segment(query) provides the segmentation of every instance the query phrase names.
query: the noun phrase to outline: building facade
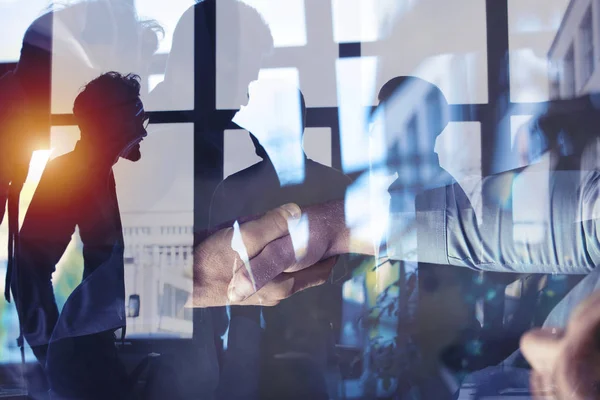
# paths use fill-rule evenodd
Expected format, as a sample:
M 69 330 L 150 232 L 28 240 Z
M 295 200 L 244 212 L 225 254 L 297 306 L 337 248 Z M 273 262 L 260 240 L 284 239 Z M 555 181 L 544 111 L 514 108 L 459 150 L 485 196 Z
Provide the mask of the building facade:
M 156 213 L 151 216 L 140 214 L 123 214 L 125 246 L 125 273 L 126 299 L 139 295 L 139 316 L 129 317 L 127 323 L 127 332 L 129 336 L 158 336 L 191 337 L 193 332 L 192 309 L 184 307 L 192 293 L 193 287 L 193 222 L 192 213 L 179 212 L 175 213 Z
M 548 55 L 551 87 L 550 92 L 551 99 L 566 99 L 596 91 L 600 88 L 600 0 L 571 0 L 568 6 L 558 31 L 549 51 Z

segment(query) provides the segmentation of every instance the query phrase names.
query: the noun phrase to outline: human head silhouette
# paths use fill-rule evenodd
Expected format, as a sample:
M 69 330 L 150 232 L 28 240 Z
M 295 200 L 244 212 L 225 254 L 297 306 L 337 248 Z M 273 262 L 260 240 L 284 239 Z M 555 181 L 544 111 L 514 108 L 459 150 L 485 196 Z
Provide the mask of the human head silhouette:
M 112 0 L 75 1 L 68 4 L 53 4 L 47 12 L 37 18 L 29 27 L 25 36 L 26 42 L 35 48 L 43 49 L 52 56 L 51 64 L 52 94 L 52 107 L 54 113 L 68 113 L 81 85 L 107 71 L 134 71 L 141 76 L 142 83 L 146 82 L 153 55 L 158 48 L 160 35 L 164 33 L 157 21 L 139 18 L 135 9 L 128 1 Z M 35 64 L 29 63 L 28 66 L 35 68 Z
M 104 156 L 111 158 L 116 162 L 119 156 L 136 162 L 141 158 L 140 143 L 147 134 L 145 127 L 148 119 L 144 111 L 143 105 L 139 97 L 140 93 L 140 87 L 139 76 L 132 74 L 123 75 L 117 72 L 111 71 L 100 76 L 88 83 L 77 97 L 72 110 L 81 130 L 81 142 L 91 146 L 89 148 L 99 152 Z
M 437 99 L 439 106 L 434 110 L 428 110 L 429 119 L 434 119 L 430 125 L 433 129 L 430 133 L 434 136 L 438 136 L 446 126 L 448 122 L 447 115 L 444 111 L 448 109 L 448 103 L 446 98 L 439 87 L 430 82 L 414 76 L 399 76 L 391 79 L 383 85 L 378 94 L 378 108 L 387 106 L 393 113 L 393 105 L 400 103 L 403 96 L 407 96 L 411 92 L 419 92 L 428 93 L 428 97 Z
M 434 156 L 436 140 L 448 123 L 448 103 L 444 95 L 436 85 L 417 77 L 409 76 L 399 76 L 393 78 L 384 84 L 378 94 L 378 104 L 372 116 L 380 119 L 384 127 L 388 150 L 387 159 L 388 166 L 396 167 L 411 160 L 402 160 L 401 153 L 406 150 L 400 148 L 402 142 L 427 143 L 427 152 Z M 410 120 L 414 115 L 417 107 L 426 107 L 427 123 L 427 129 L 416 132 L 411 131 L 409 124 Z M 422 135 L 425 130 L 427 138 L 405 137 L 409 135 Z M 425 99 L 424 103 L 419 103 L 420 99 Z M 419 150 L 423 150 L 423 146 L 419 146 Z
M 188 109 L 195 99 L 198 107 L 195 111 L 204 114 L 212 112 L 215 106 L 221 109 L 236 109 L 246 101 L 246 94 L 249 83 L 257 79 L 259 70 L 265 57 L 272 51 L 274 45 L 270 29 L 261 15 L 257 10 L 241 1 L 233 0 L 203 0 L 188 9 L 181 17 L 174 31 L 172 48 L 168 58 L 164 81 L 157 86 L 151 95 L 152 102 L 151 107 L 158 109 Z M 190 54 L 193 48 L 199 53 L 195 64 Z M 199 84 L 194 85 L 191 79 L 195 79 Z

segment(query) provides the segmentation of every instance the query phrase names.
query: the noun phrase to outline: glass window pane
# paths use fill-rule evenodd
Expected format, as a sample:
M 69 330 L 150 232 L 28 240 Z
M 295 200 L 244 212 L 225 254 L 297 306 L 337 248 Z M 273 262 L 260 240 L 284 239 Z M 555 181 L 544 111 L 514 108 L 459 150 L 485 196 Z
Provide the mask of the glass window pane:
M 564 58 L 573 42 L 573 33 L 576 33 L 581 18 L 573 28 L 560 26 L 570 0 L 508 0 L 509 26 L 510 74 L 511 102 L 525 102 L 546 101 L 557 89 L 555 81 L 558 70 L 566 68 L 570 80 L 569 65 L 563 68 L 563 62 L 570 62 Z M 554 38 L 558 36 L 564 37 L 560 41 Z M 582 8 L 581 17 L 586 9 Z
M 142 159 L 135 164 L 123 159 L 114 167 L 125 238 L 126 276 L 126 296 L 136 294 L 140 296 L 140 317 L 128 318 L 128 336 L 155 336 L 192 337 L 192 323 L 183 306 L 192 292 L 193 198 L 194 179 L 193 154 L 193 124 L 165 124 L 150 126 L 148 137 L 141 143 Z M 173 291 L 172 298 L 163 298 L 162 307 L 171 302 L 171 308 L 162 308 L 157 300 L 169 285 Z
M 262 159 L 256 155 L 255 148 L 246 130 L 226 130 L 224 133 L 224 166 L 223 179 L 247 168 L 256 163 L 261 161 Z M 305 152 L 308 158 L 327 166 L 331 167 L 332 162 L 331 143 L 331 128 L 306 128 L 304 133 L 303 146 Z
M 226 179 L 227 177 L 245 169 L 256 163 L 261 161 L 262 159 L 256 155 L 254 146 L 249 134 L 246 130 L 226 130 L 224 133 L 224 160 L 223 179 Z
M 531 115 L 518 115 L 516 116 L 511 116 L 510 122 L 511 126 L 511 140 L 512 156 L 514 158 L 510 167 L 513 168 L 519 168 L 530 164 L 535 161 L 536 157 L 535 154 L 539 153 L 538 146 L 540 145 L 531 134 L 528 124 L 533 116 Z
M 217 109 L 237 109 L 245 102 L 248 83 L 257 78 L 259 68 L 296 68 L 298 72 L 308 107 L 318 107 L 333 106 L 337 105 L 336 90 L 335 61 L 339 54 L 339 48 L 332 38 L 331 30 L 332 24 L 331 3 L 324 1 L 294 1 L 289 4 L 271 0 L 248 0 L 244 2 L 257 8 L 253 9 L 235 6 L 235 2 L 217 2 Z
M 185 11 L 194 5 L 195 0 L 172 0 L 165 2 L 150 0 L 135 0 L 135 7 L 138 15 L 143 19 L 150 19 L 154 20 L 160 24 L 164 31 L 164 36 L 161 37 L 159 47 L 157 53 L 162 54 L 167 54 L 171 51 L 174 31 L 177 24 Z
M 83 2 L 63 7 L 54 13 L 52 32 L 53 37 L 52 60 L 52 113 L 71 113 L 74 100 L 82 87 L 88 82 L 106 71 L 115 71 L 123 73 L 136 73 L 141 77 L 142 87 L 142 98 L 146 103 L 146 109 L 193 109 L 193 11 L 188 12 L 176 37 L 180 43 L 174 47 L 173 56 L 169 60 L 166 51 L 172 47 L 166 44 L 170 41 L 177 22 L 190 2 L 178 2 L 172 7 L 165 2 L 163 8 L 151 7 L 144 3 L 137 3 L 139 14 L 125 2 Z M 173 74 L 186 83 L 181 86 L 189 90 L 178 92 L 177 96 L 171 94 L 175 89 L 169 86 L 154 90 L 152 95 L 148 96 L 151 75 L 155 85 L 157 79 L 155 75 L 165 74 L 167 62 Z M 166 36 L 162 38 L 161 29 L 164 29 Z M 165 7 L 170 9 L 167 13 Z
M 561 92 L 560 90 L 560 98 L 569 98 L 574 97 L 577 91 L 576 84 L 576 77 L 574 47 L 572 44 L 567 51 L 564 57 L 560 66 L 560 70 L 559 75 Z
M 15 62 L 19 60 L 23 37 L 30 24 L 46 10 L 48 6 L 48 0 L 29 0 L 27 1 L 4 1 L 0 2 L 0 36 L 2 39 L 0 42 L 0 62 Z
M 485 2 L 478 0 L 461 0 L 449 2 L 441 0 L 427 0 L 412 3 L 411 6 L 397 12 L 397 16 L 386 30 L 390 33 L 377 42 L 363 44 L 361 52 L 363 56 L 377 56 L 379 66 L 377 80 L 377 89 L 394 77 L 402 75 L 414 75 L 435 83 L 438 85 L 450 103 L 486 103 L 488 98 L 487 81 L 487 43 Z
M 587 8 L 579 29 L 579 40 L 581 52 L 580 83 L 579 87 L 582 91 L 584 89 L 591 76 L 594 71 L 595 64 L 593 40 L 592 10 L 591 6 Z
M 21 357 L 20 350 L 16 344 L 16 340 L 19 336 L 19 324 L 14 301 L 8 303 L 5 301 L 0 301 L 0 364 L 11 363 L 21 363 Z M 30 165 L 29 174 L 22 189 L 20 199 L 20 221 L 22 222 L 25 215 L 45 166 L 50 156 L 50 150 L 42 150 L 34 152 Z M 1 245 L 0 250 L 0 288 L 4 293 L 4 286 L 5 282 L 3 278 L 6 274 L 7 256 L 7 245 Z M 0 243 L 8 243 L 8 219 L 6 215 L 0 226 Z M 25 354 L 26 360 L 32 360 L 34 356 L 27 345 Z
M 130 295 L 140 295 L 140 316 L 127 319 L 127 336 L 132 337 L 146 336 L 169 337 L 192 337 L 192 322 L 189 315 L 183 308 L 183 297 L 192 291 L 193 200 L 193 124 L 173 124 L 153 125 L 148 128 L 148 136 L 141 145 L 142 159 L 135 163 L 124 160 L 119 161 L 114 169 L 125 242 L 125 268 L 126 302 Z M 75 236 L 72 243 L 73 252 L 64 255 L 57 268 L 55 284 L 63 289 L 65 298 L 78 282 L 66 286 L 62 281 L 81 269 L 81 242 Z M 71 151 L 79 137 L 78 129 L 74 127 L 54 127 L 52 137 L 53 157 Z M 170 287 L 174 295 L 164 297 L 165 290 Z
M 308 158 L 321 164 L 331 167 L 332 165 L 332 145 L 331 128 L 306 128 L 304 132 L 303 143 L 304 152 Z
M 194 29 L 193 25 L 195 18 L 192 6 L 196 3 L 192 0 L 176 0 L 167 2 L 148 0 L 135 0 L 136 9 L 140 19 L 156 21 L 164 31 L 164 36 L 159 35 L 159 44 L 158 49 L 149 62 L 147 73 L 148 95 L 142 96 L 146 109 L 150 111 L 161 110 L 188 110 L 193 109 L 194 103 Z M 165 74 L 169 74 L 169 78 L 165 81 Z
M 305 10 L 305 0 L 288 0 L 284 2 L 277 0 L 240 0 L 255 8 L 263 17 L 269 26 L 273 37 L 275 47 L 289 47 L 302 46 L 306 45 L 307 41 Z
M 381 23 L 380 16 L 378 9 L 379 2 L 372 0 L 332 0 L 333 20 L 333 28 L 334 40 L 339 43 L 366 42 L 376 41 L 382 36 L 380 27 Z

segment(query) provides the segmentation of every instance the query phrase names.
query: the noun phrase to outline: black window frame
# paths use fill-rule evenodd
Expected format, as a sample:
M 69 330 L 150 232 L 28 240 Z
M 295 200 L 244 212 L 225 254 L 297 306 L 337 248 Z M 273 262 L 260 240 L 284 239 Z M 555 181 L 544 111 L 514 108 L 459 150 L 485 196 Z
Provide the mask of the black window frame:
M 510 116 L 534 114 L 549 102 L 511 102 L 510 92 L 508 0 L 485 0 L 486 8 L 487 58 L 487 76 L 488 102 L 484 104 L 455 104 L 450 107 L 450 121 L 459 122 L 479 122 L 481 126 L 482 175 L 485 176 L 498 171 L 498 158 L 510 150 L 511 143 L 510 124 Z M 215 95 L 209 107 L 213 109 L 212 118 L 207 120 L 204 114 L 200 112 L 199 96 L 195 96 L 194 109 L 173 111 L 149 111 L 150 124 L 194 123 L 194 232 L 199 232 L 208 226 L 208 207 L 214 189 L 223 177 L 223 152 L 214 150 L 223 149 L 223 131 L 227 129 L 238 129 L 237 125 L 230 123 L 226 126 L 218 126 L 218 122 L 233 116 L 236 110 L 216 110 Z M 331 129 L 332 145 L 332 167 L 342 170 L 338 107 L 307 107 L 306 128 L 327 128 Z M 339 58 L 360 57 L 362 43 L 339 43 Z M 50 126 L 72 126 L 77 125 L 72 114 L 51 114 Z M 151 67 L 151 72 L 163 70 L 167 55 L 158 53 Z M 202 323 L 201 310 L 194 309 L 194 336 L 199 332 L 198 325 Z M 15 68 L 16 63 L 0 63 L 0 74 Z M 202 55 L 195 42 L 194 65 L 199 65 Z M 211 23 L 209 27 L 211 36 L 216 39 L 216 23 Z M 194 79 L 195 93 L 199 93 L 201 80 Z M 204 21 L 204 14 L 200 19 L 199 8 L 196 8 L 195 21 Z M 279 48 L 274 51 L 289 51 L 294 49 Z M 315 37 L 313 33 L 307 31 L 307 38 Z M 165 341 L 169 339 L 148 339 L 148 341 Z M 214 81 L 209 90 L 216 92 Z M 216 20 L 216 15 L 208 15 L 208 19 Z M 217 69 L 213 65 L 213 70 L 208 72 L 215 75 Z M 146 340 L 132 339 L 132 341 L 146 342 Z M 201 90 L 207 90 L 205 81 Z M 333 42 L 333 29 L 331 28 L 331 39 Z M 190 339 L 176 339 L 176 341 L 185 341 Z M 312 26 L 307 22 L 307 30 Z M 195 238 L 194 245 L 199 242 Z

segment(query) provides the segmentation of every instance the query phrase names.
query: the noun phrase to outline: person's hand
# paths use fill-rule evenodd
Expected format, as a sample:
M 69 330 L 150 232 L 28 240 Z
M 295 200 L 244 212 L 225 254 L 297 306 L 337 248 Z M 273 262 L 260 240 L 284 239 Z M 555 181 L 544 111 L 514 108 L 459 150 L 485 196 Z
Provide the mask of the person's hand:
M 282 226 L 270 230 L 267 237 L 263 237 L 263 248 L 252 248 L 254 256 L 249 254 L 250 265 L 239 265 L 235 270 L 235 274 L 231 282 L 229 297 L 234 302 L 243 302 L 257 292 L 268 291 L 275 284 L 279 284 L 279 280 L 292 276 L 309 277 L 314 280 L 315 276 L 320 276 L 333 266 L 334 262 L 326 261 L 338 255 L 347 253 L 349 248 L 349 236 L 344 219 L 344 201 L 333 201 L 304 209 L 301 218 L 289 227 L 293 234 L 289 234 L 287 226 Z M 279 215 L 276 210 L 274 215 Z
M 272 306 L 299 291 L 322 284 L 326 281 L 336 261 L 335 257 L 325 259 L 319 258 L 308 267 L 301 270 L 280 271 L 273 273 L 280 261 L 273 252 L 265 249 L 268 244 L 279 239 L 289 239 L 289 227 L 293 227 L 300 219 L 300 208 L 294 204 L 288 204 L 270 211 L 259 218 L 239 225 L 239 231 L 237 226 L 222 229 L 211 235 L 196 247 L 194 265 L 194 295 L 190 307 L 209 307 L 230 305 L 259 305 Z M 246 267 L 259 272 L 260 276 L 268 277 L 267 281 L 261 281 L 260 290 L 242 299 L 235 296 L 232 283 L 234 271 L 245 270 Z M 238 248 L 241 241 L 243 249 Z
M 550 395 L 559 400 L 577 400 L 600 399 L 600 290 L 578 306 L 571 317 L 566 329 L 543 328 L 530 331 L 521 338 L 521 351 L 530 364 L 533 370 L 531 378 L 531 389 L 539 398 Z

